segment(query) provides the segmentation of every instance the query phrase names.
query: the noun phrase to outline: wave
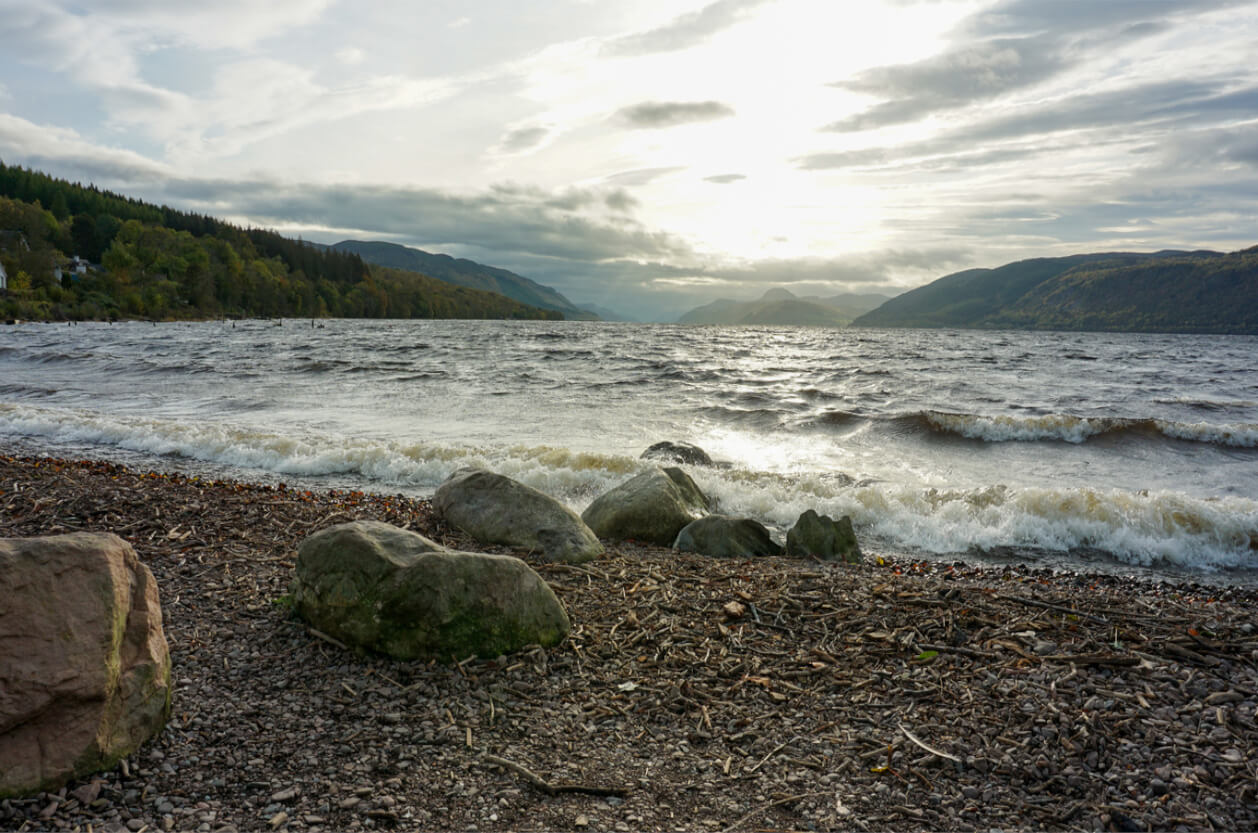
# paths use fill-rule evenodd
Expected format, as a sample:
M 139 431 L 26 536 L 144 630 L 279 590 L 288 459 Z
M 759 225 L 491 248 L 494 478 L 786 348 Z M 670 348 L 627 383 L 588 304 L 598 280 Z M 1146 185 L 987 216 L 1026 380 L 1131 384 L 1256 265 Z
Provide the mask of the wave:
M 68 446 L 118 449 L 157 457 L 180 458 L 244 472 L 234 476 L 252 476 L 251 471 L 298 478 L 341 477 L 363 482 L 362 488 L 404 487 L 421 494 L 428 493 L 461 466 L 479 466 L 491 469 L 573 503 L 584 503 L 650 464 L 633 457 L 585 452 L 550 446 L 494 447 L 409 443 L 304 430 L 300 435 L 283 434 L 246 425 L 112 416 L 88 411 L 0 403 L 0 432 Z
M 1016 488 L 1004 486 L 929 488 L 901 482 L 859 482 L 834 471 L 765 472 L 742 468 L 718 469 L 695 467 L 689 471 L 722 512 L 753 517 L 784 530 L 809 508 L 832 516 L 851 515 L 862 538 L 879 548 L 906 553 L 959 554 L 1012 547 L 1046 551 L 1100 551 L 1127 565 L 1182 567 L 1195 570 L 1258 569 L 1258 501 L 1245 497 L 1201 498 L 1174 492 L 1135 492 L 1087 487 Z M 0 403 L 0 436 L 32 438 L 47 446 L 123 450 L 140 454 L 197 461 L 228 472 L 231 477 L 257 477 L 258 472 L 316 483 L 350 481 L 358 488 L 428 494 L 457 468 L 473 465 L 497 471 L 559 498 L 578 511 L 597 496 L 653 463 L 622 454 L 586 451 L 551 445 L 469 445 L 406 442 L 307 430 L 282 433 L 249 425 L 116 416 L 83 410 Z
M 705 491 L 718 498 L 722 512 L 751 515 L 785 530 L 805 511 L 809 508 L 834 517 L 850 514 L 861 539 L 895 552 L 956 555 L 1013 548 L 1028 551 L 1066 554 L 1085 550 L 1103 553 L 1117 563 L 1141 567 L 1169 567 L 1208 572 L 1231 569 L 1258 570 L 1258 501 L 1235 497 L 1208 500 L 1170 492 L 1150 493 L 1088 488 L 1012 488 L 1001 485 L 940 490 L 887 482 L 857 483 L 817 474 L 741 476 L 698 469 L 692 473 Z
M 1035 416 L 983 415 L 926 411 L 896 418 L 900 421 L 923 426 L 932 431 L 988 442 L 1015 442 L 1060 441 L 1078 444 L 1103 435 L 1120 436 L 1158 436 L 1169 439 L 1237 448 L 1258 448 L 1258 424 L 1244 423 L 1215 424 L 1202 422 L 1192 423 L 1150 418 L 1085 417 L 1057 414 Z

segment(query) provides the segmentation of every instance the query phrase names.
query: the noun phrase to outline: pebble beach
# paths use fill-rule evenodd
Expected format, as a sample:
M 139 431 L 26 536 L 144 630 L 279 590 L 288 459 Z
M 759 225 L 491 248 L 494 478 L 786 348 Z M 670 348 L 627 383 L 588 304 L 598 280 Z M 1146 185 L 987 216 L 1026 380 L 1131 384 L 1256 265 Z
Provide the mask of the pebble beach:
M 157 578 L 173 666 L 174 708 L 164 732 L 117 767 L 51 793 L 0 802 L 0 827 L 12 830 L 699 830 L 1243 830 L 1258 826 L 1258 592 L 1248 589 L 958 562 L 918 562 L 867 551 L 860 566 L 780 558 L 719 560 L 613 541 L 601 558 L 580 566 L 542 563 L 518 552 L 553 587 L 570 614 L 574 629 L 561 645 L 498 657 L 409 663 L 355 654 L 294 618 L 286 603 L 299 541 L 321 528 L 356 519 L 384 520 L 458 549 L 489 551 L 439 523 L 426 500 L 353 491 L 312 491 L 131 469 L 112 463 L 0 454 L 0 538 L 110 531 L 129 541 Z

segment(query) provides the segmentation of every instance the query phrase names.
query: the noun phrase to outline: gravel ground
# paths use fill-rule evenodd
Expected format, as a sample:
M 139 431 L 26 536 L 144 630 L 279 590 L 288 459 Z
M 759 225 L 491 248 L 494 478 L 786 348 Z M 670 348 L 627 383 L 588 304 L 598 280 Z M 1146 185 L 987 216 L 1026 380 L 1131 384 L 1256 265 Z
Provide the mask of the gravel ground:
M 0 456 L 0 538 L 110 530 L 129 540 L 157 577 L 174 668 L 174 711 L 163 733 L 113 770 L 28 799 L 0 801 L 0 828 L 22 830 L 698 830 L 971 830 L 984 829 L 1239 830 L 1257 827 L 1258 598 L 1253 590 L 879 558 L 855 567 L 786 559 L 716 560 L 623 543 L 584 566 L 534 564 L 572 614 L 574 631 L 561 645 L 492 659 L 454 658 L 448 663 L 401 662 L 350 653 L 293 620 L 285 603 L 299 540 L 325 526 L 361 517 L 388 521 L 462 549 L 481 549 L 435 521 L 427 501 L 352 492 L 310 492 L 131 470 L 109 463 Z

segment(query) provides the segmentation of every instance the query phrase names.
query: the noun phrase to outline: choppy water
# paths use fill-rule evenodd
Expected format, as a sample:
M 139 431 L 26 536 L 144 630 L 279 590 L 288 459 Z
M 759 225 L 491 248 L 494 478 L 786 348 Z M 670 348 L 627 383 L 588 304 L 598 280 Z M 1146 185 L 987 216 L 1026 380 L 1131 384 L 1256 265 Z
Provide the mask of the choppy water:
M 1223 575 L 1229 581 L 1254 582 L 1258 569 L 1258 338 L 1244 337 L 944 331 L 852 331 L 534 322 L 326 322 L 322 328 L 291 319 L 280 326 L 265 322 L 0 327 L 0 443 L 12 449 L 94 457 L 247 478 L 427 495 L 457 466 L 481 464 L 559 497 L 577 509 L 644 466 L 640 451 L 660 439 L 692 441 L 731 466 L 691 472 L 723 510 L 785 528 L 805 509 L 852 516 L 867 547 L 923 556 L 1010 557 L 1052 564 Z

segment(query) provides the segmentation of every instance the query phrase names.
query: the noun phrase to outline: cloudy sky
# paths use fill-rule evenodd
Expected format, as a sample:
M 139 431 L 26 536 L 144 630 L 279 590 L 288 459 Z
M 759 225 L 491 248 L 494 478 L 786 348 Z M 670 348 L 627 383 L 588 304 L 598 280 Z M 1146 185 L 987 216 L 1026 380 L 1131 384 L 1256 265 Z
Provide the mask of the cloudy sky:
M 160 202 L 327 243 L 347 238 L 389 240 L 505 267 L 555 287 L 578 303 L 598 303 L 637 317 L 667 320 L 714 297 L 749 298 L 779 284 L 802 294 L 904 290 L 962 268 L 1085 250 L 1232 249 L 1258 244 L 1258 2 L 1139 0 L 714 0 L 198 0 L 0 0 L 0 159 Z

